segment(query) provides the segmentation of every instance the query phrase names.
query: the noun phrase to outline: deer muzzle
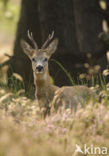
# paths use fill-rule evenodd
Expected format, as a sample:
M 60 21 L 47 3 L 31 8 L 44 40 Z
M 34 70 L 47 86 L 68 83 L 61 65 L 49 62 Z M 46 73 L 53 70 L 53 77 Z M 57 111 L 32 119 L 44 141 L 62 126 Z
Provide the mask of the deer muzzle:
M 38 73 L 42 73 L 44 71 L 44 67 L 40 65 L 39 64 L 36 68 L 36 72 Z

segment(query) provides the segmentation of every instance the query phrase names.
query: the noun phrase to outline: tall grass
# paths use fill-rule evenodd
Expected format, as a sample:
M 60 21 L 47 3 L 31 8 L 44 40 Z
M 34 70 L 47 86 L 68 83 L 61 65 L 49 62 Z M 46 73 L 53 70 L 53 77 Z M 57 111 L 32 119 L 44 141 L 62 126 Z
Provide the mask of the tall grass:
M 75 81 L 73 79 L 71 75 L 64 67 L 61 63 L 54 59 L 51 59 L 51 61 L 55 62 L 62 70 L 66 75 L 68 77 L 69 81 L 71 84 L 71 85 L 75 85 Z

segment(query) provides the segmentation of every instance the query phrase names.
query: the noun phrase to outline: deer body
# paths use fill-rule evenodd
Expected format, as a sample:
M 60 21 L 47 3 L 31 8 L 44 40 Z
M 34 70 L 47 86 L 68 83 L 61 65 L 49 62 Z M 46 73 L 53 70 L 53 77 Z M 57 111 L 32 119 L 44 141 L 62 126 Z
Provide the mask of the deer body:
M 53 32 L 51 36 L 50 34 L 47 40 L 41 48 L 42 49 L 38 49 L 38 47 L 36 43 L 33 38 L 32 33 L 31 35 L 28 31 L 28 36 L 29 38 L 32 42 L 34 46 L 34 48 L 31 47 L 28 43 L 23 40 L 21 41 L 21 45 L 25 53 L 30 59 L 32 63 L 33 74 L 34 78 L 35 90 L 35 95 L 38 100 L 38 101 L 40 108 L 45 108 L 45 115 L 50 112 L 50 107 L 57 110 L 61 105 L 65 104 L 65 108 L 71 108 L 71 110 L 74 105 L 76 111 L 77 103 L 83 102 L 84 103 L 85 98 L 87 95 L 90 96 L 90 92 L 91 93 L 89 88 L 84 86 L 77 86 L 69 87 L 65 86 L 60 88 L 56 86 L 51 84 L 50 79 L 50 77 L 48 67 L 48 61 L 53 53 L 55 52 L 58 44 L 58 40 L 56 39 L 55 39 L 49 44 L 50 41 L 53 37 Z
M 57 91 L 59 87 L 52 85 L 50 81 L 50 77 L 48 71 L 45 76 L 44 74 L 42 77 L 42 75 L 38 77 L 34 75 L 35 91 L 35 96 L 38 100 L 40 108 L 46 108 L 46 110 L 49 114 L 50 108 L 50 106 L 49 105 L 53 99 L 56 89 Z

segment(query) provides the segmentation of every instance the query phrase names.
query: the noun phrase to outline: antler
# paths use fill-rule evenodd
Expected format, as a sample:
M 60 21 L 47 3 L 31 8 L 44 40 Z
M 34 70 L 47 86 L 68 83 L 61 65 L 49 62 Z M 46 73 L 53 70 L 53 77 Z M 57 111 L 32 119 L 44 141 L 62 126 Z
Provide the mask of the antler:
M 27 33 L 29 39 L 30 39 L 33 44 L 35 49 L 38 49 L 38 46 L 33 37 L 32 31 L 30 34 L 29 29 Z
M 43 45 L 42 45 L 41 49 L 42 49 L 46 48 L 47 44 L 51 41 L 54 35 L 54 31 L 53 30 L 51 35 L 50 33 L 47 39 Z

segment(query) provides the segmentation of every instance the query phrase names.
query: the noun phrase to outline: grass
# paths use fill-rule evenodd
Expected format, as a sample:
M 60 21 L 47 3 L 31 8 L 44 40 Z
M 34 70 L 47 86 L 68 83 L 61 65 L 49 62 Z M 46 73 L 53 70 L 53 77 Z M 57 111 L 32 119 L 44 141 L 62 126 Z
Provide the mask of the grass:
M 2 31 L 9 34 L 10 35 L 15 34 L 16 30 L 16 25 L 18 21 L 20 9 L 19 5 L 17 5 L 11 1 L 8 2 L 6 7 L 5 9 L 3 1 L 0 1 L 0 31 Z
M 54 59 L 51 59 L 51 61 L 55 62 L 61 69 L 61 71 L 62 69 L 64 73 L 65 73 L 69 80 L 71 84 L 71 85 L 75 85 L 74 79 L 73 81 L 71 74 L 64 68 L 64 67 L 61 63 Z
M 101 99 L 99 101 L 95 101 L 94 106 L 91 100 L 88 104 L 87 104 L 85 108 L 78 108 L 77 113 L 70 113 L 69 109 L 60 112 L 54 113 L 44 119 L 43 118 L 37 100 L 32 100 L 26 97 L 24 89 L 17 90 L 18 84 L 13 81 L 15 88 L 17 89 L 13 91 L 6 87 L 2 85 L 0 88 L 0 156 L 30 156 L 37 156 L 35 155 L 41 156 L 45 155 L 46 156 L 61 156 L 59 155 L 68 156 L 81 156 L 81 153 L 75 153 L 76 145 L 77 143 L 83 151 L 85 143 L 89 148 L 92 144 L 95 147 L 107 147 L 109 150 L 109 114 L 108 85 L 105 81 L 105 76 L 101 81 L 102 87 L 96 86 L 94 84 L 93 88 L 95 91 L 98 87 L 98 92 L 97 96 Z M 64 67 L 59 63 L 58 64 L 67 75 L 71 78 L 71 77 Z M 96 154 L 97 156 L 100 154 Z M 93 82 L 93 77 L 92 80 Z
M 24 92 L 20 90 L 19 93 L 15 94 L 11 93 L 8 89 L 8 91 L 0 87 L 0 156 L 6 156 L 10 155 L 15 156 L 34 156 L 36 155 L 41 156 L 45 155 L 46 156 L 59 156 L 61 155 L 66 156 L 70 156 L 81 155 L 75 153 L 75 144 L 78 144 L 83 150 L 83 145 L 87 143 L 87 146 L 93 145 L 94 146 L 105 147 L 109 148 L 109 110 L 104 102 L 104 101 L 93 106 L 91 103 L 86 106 L 86 108 L 78 110 L 77 114 L 70 114 L 68 110 L 63 112 L 56 113 L 51 115 L 45 119 L 41 118 L 41 113 L 37 101 L 33 101 L 24 96 Z
M 95 147 L 108 147 L 108 156 L 109 154 L 109 84 L 106 84 L 105 77 L 107 76 L 101 77 L 100 75 L 100 87 L 97 79 L 94 83 L 94 79 L 92 76 L 92 89 L 97 91 L 97 96 L 99 99 L 97 102 L 96 100 L 93 106 L 92 100 L 87 104 L 85 108 L 78 108 L 77 113 L 70 113 L 69 109 L 65 110 L 61 112 L 54 113 L 44 119 L 43 119 L 41 110 L 40 109 L 37 100 L 32 100 L 29 98 L 27 98 L 24 90 L 18 81 L 15 79 L 16 75 L 14 73 L 14 77 L 12 78 L 14 89 L 7 88 L 6 81 L 0 81 L 0 156 L 45 156 L 81 156 L 81 153 L 75 153 L 76 145 L 77 144 L 83 149 L 84 144 L 90 147 L 92 145 Z M 6 10 L 1 9 L 3 4 L 0 0 L 0 29 L 6 33 L 10 34 L 14 34 L 16 29 L 16 24 L 18 20 L 18 16 L 20 8 L 14 3 L 9 2 Z M 71 84 L 72 85 L 76 85 L 69 72 L 57 61 L 53 60 L 63 71 L 67 76 Z M 84 79 L 78 79 L 78 83 L 84 84 Z M 89 153 L 88 156 L 92 156 Z M 97 156 L 100 154 L 95 154 Z M 2 78 L 0 74 L 1 80 Z

